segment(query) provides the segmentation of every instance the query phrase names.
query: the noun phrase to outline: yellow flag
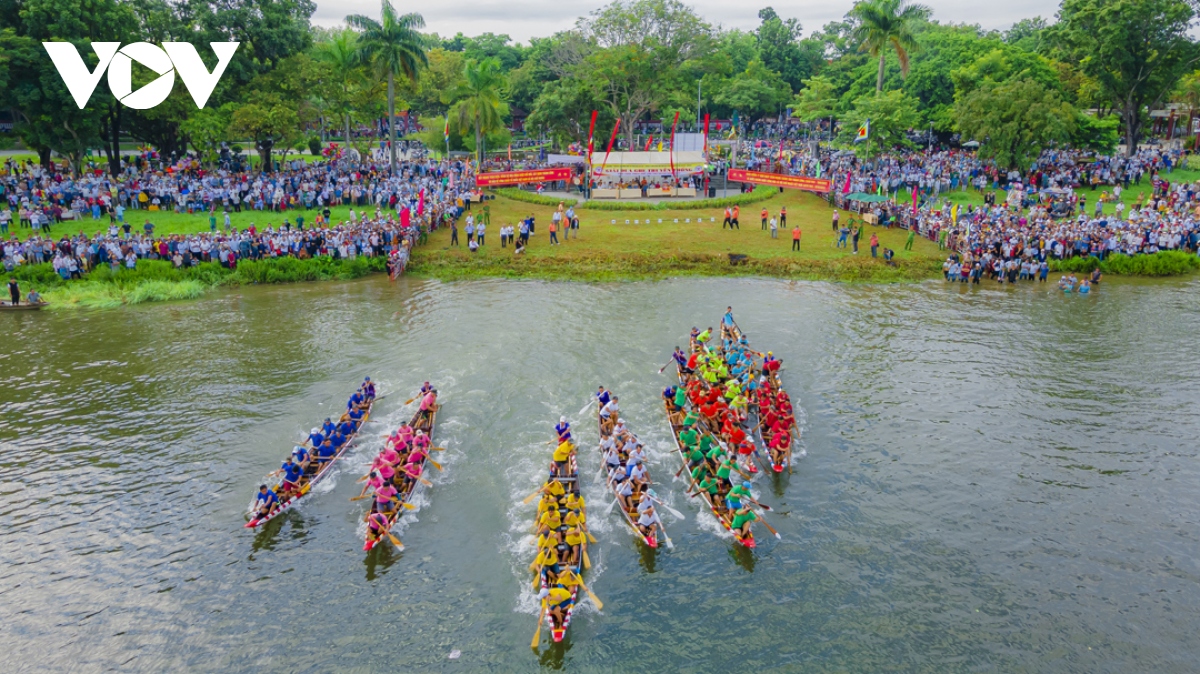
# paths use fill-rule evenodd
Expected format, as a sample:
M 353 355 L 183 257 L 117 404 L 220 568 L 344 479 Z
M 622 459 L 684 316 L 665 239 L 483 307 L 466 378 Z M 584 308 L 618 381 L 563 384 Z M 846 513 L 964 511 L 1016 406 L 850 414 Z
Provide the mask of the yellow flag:
M 957 223 L 957 217 L 959 208 L 959 204 L 954 204 L 951 211 L 952 223 Z

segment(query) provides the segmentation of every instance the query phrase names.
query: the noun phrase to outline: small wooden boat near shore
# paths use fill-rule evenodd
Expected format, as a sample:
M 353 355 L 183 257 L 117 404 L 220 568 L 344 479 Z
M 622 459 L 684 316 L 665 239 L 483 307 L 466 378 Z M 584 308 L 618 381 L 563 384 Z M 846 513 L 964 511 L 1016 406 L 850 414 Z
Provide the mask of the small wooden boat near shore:
M 0 302 L 0 311 L 32 311 L 39 310 L 49 305 L 48 302 L 43 301 L 38 303 L 30 303 L 26 302 L 14 305 L 10 302 Z

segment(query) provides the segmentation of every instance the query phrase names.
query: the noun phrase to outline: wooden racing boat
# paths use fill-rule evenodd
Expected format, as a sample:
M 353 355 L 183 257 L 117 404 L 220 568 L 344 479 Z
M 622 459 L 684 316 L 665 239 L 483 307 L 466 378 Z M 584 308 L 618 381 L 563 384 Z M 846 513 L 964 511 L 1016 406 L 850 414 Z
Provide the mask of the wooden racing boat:
M 425 455 L 421 460 L 418 473 L 423 476 L 429 463 L 429 455 L 432 451 L 433 432 L 435 425 L 437 413 L 441 405 L 435 404 L 429 413 L 418 410 L 411 419 L 408 425 L 414 432 L 423 430 L 430 440 L 430 447 Z M 386 531 L 390 531 L 400 518 L 405 510 L 404 506 L 410 502 L 417 488 L 421 483 L 417 480 L 413 480 L 406 489 L 401 490 L 396 496 L 395 508 L 387 515 Z M 373 532 L 372 527 L 367 525 L 363 550 L 368 552 L 378 545 L 384 534 L 380 532 Z M 397 476 L 404 474 L 398 472 Z
M 324 464 L 315 474 L 301 478 L 302 483 L 299 492 L 280 502 L 276 508 L 264 517 L 258 517 L 252 514 L 252 519 L 246 523 L 245 528 L 256 528 L 276 518 L 296 505 L 310 493 L 312 487 L 328 477 L 339 459 L 344 456 L 367 422 L 376 399 L 372 398 L 362 419 L 353 433 L 349 435 L 332 459 Z M 283 478 L 272 488 L 277 489 Z
M 733 530 L 731 525 L 733 514 L 716 502 L 707 491 L 699 490 L 699 485 L 692 475 L 688 468 L 688 460 L 685 447 L 679 436 L 683 428 L 682 424 L 676 422 L 676 416 L 672 414 L 672 407 L 670 402 L 664 401 L 665 409 L 677 450 L 683 465 L 681 473 L 687 481 L 689 492 L 698 491 L 712 513 L 725 529 L 734 535 L 736 541 L 747 548 L 752 549 L 757 546 L 752 532 L 743 537 Z M 677 369 L 677 373 L 682 384 L 686 382 L 686 378 L 682 371 Z
M 632 502 L 632 511 L 622 507 L 621 512 L 625 522 L 635 535 L 643 541 L 649 548 L 658 548 L 658 542 L 657 531 L 643 535 L 638 527 L 635 518 L 638 514 L 637 506 L 644 499 L 651 498 L 647 493 L 652 483 L 647 469 L 645 476 L 646 480 L 645 489 L 636 490 L 630 498 Z M 605 465 L 605 458 L 604 440 L 610 434 L 606 434 L 600 414 L 600 406 L 597 404 L 597 418 L 600 434 L 601 443 L 598 447 L 601 462 L 605 469 L 607 486 L 619 503 L 620 499 L 618 493 L 619 483 L 612 478 L 618 473 Z M 620 457 L 621 461 L 619 466 L 616 470 L 623 474 L 627 469 L 628 456 L 621 452 Z M 626 438 L 615 438 L 618 448 L 622 447 Z M 637 438 L 630 432 L 626 433 L 636 444 Z
M 578 595 L 582 584 L 582 571 L 591 565 L 587 562 L 586 507 L 578 486 L 578 464 L 573 452 L 568 459 L 565 475 L 550 475 L 543 485 L 535 531 L 538 535 L 538 557 L 530 568 L 535 572 L 534 585 L 545 593 L 566 591 L 570 596 L 552 607 L 546 598 L 542 598 L 538 631 L 534 640 L 535 649 L 543 620 L 550 631 L 553 642 L 558 643 L 562 641 L 569 627 L 579 599 Z M 561 525 L 553 529 L 542 526 L 542 514 L 551 507 L 556 508 Z M 569 543 L 572 530 L 579 535 L 578 555 Z M 579 524 L 575 530 L 567 521 L 573 513 Z M 579 582 L 559 582 L 569 576 L 574 576 Z M 561 617 L 556 618 L 552 609 L 557 607 Z M 545 563 L 548 556 L 553 558 L 556 563 Z M 563 541 L 555 545 L 560 536 Z M 544 541 L 550 545 L 540 545 Z
M 759 387 L 751 398 L 749 408 L 755 415 L 755 425 L 759 432 L 760 445 L 764 448 L 772 470 L 779 475 L 785 468 L 791 473 L 793 460 L 792 444 L 799 438 L 799 430 L 796 424 L 791 403 L 784 390 L 777 371 L 763 373 L 764 354 L 750 350 L 748 341 L 744 341 L 744 336 L 735 323 L 731 326 L 722 324 L 722 337 L 745 345 L 747 352 L 755 354 L 762 360 L 756 363 L 755 372 L 767 381 L 765 385 L 760 382 Z M 771 418 L 787 419 L 788 428 L 777 431 L 766 427 L 765 420 Z M 776 436 L 781 434 L 785 435 L 775 444 Z M 786 405 L 778 397 L 781 392 Z M 781 445 L 773 449 L 772 444 Z

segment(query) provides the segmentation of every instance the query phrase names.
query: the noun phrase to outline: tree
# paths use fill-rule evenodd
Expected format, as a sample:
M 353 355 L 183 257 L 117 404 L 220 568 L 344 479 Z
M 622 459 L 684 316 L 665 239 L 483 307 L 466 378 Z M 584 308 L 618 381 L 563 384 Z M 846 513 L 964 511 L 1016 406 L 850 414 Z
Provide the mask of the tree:
M 712 54 L 714 43 L 711 27 L 690 8 L 678 0 L 617 0 L 577 23 L 577 30 L 591 47 L 572 69 L 571 76 L 590 84 L 595 98 L 607 105 L 612 115 L 619 118 L 630 147 L 634 140 L 634 125 L 644 116 L 677 99 L 681 88 L 690 89 L 698 77 L 701 64 Z
M 300 136 L 300 123 L 294 106 L 289 103 L 285 104 L 281 97 L 275 94 L 260 94 L 253 97 L 252 101 L 238 105 L 232 114 L 230 132 L 253 140 L 260 157 L 263 172 L 272 170 L 271 155 L 276 147 L 290 148 Z
M 337 95 L 332 97 L 334 106 L 344 121 L 344 137 L 347 144 L 351 137 L 351 92 L 357 73 L 357 69 L 362 63 L 361 54 L 357 41 L 357 34 L 351 30 L 343 30 L 336 33 L 327 41 L 317 44 L 316 57 L 333 68 L 338 86 Z
M 463 73 L 463 79 L 454 92 L 453 97 L 456 101 L 451 118 L 456 118 L 460 127 L 470 128 L 474 130 L 475 148 L 479 162 L 483 161 L 483 139 L 485 135 L 505 129 L 503 118 L 508 112 L 504 90 L 505 78 L 499 70 L 499 62 L 491 57 L 479 62 L 467 61 Z
M 1127 154 L 1135 153 L 1142 137 L 1143 115 L 1147 108 L 1162 104 L 1175 87 L 1182 75 L 1191 69 L 1199 56 L 1195 45 L 1188 35 L 1196 11 L 1187 0 L 1064 0 L 1058 13 L 1058 23 L 1047 30 L 1084 74 L 1095 79 L 1103 96 L 1110 101 L 1121 117 Z
M 372 63 L 376 69 L 387 81 L 389 148 L 390 169 L 394 175 L 397 169 L 397 154 L 395 130 L 395 80 L 398 75 L 402 75 L 415 84 L 419 77 L 420 69 L 428 65 L 423 36 L 417 30 L 424 27 L 424 19 L 420 14 L 412 13 L 398 15 L 390 0 L 382 0 L 380 21 L 361 15 L 351 15 L 346 18 L 347 23 L 360 31 L 359 41 L 361 53 L 364 59 Z
M 813 74 L 822 57 L 819 42 L 802 42 L 802 26 L 797 19 L 791 18 L 784 20 L 777 16 L 772 8 L 766 7 L 757 14 L 762 21 L 756 33 L 757 45 L 762 62 L 770 69 L 779 73 L 793 91 L 799 89 L 802 81 Z
M 1173 95 L 1173 100 L 1178 103 L 1188 112 L 1189 118 L 1187 131 L 1190 135 L 1192 130 L 1197 111 L 1200 110 L 1200 69 L 1190 73 L 1182 78 Z M 1200 135 L 1197 135 L 1197 141 L 1200 142 Z
M 878 59 L 876 94 L 882 93 L 886 51 L 893 50 L 899 60 L 902 74 L 907 75 L 909 68 L 909 54 L 918 50 L 919 45 L 912 32 L 914 24 L 927 19 L 932 12 L 928 7 L 918 4 L 908 4 L 906 0 L 860 0 L 847 15 L 858 21 L 858 25 L 854 28 L 853 35 L 860 44 L 859 49 Z
M 838 98 L 834 85 L 826 76 L 816 76 L 803 82 L 804 87 L 796 96 L 793 103 L 794 115 L 803 121 L 808 122 L 830 117 L 834 114 L 838 102 Z
M 907 147 L 911 145 L 905 133 L 919 124 L 920 118 L 917 108 L 917 100 L 898 90 L 893 90 L 882 94 L 861 96 L 854 103 L 854 108 L 840 118 L 844 123 L 842 134 L 843 140 L 852 140 L 863 123 L 869 120 L 869 134 L 867 148 L 876 147 L 886 149 L 899 146 Z
M 999 166 L 1026 170 L 1047 146 L 1068 142 L 1074 126 L 1075 109 L 1064 101 L 1057 90 L 1031 78 L 1021 78 L 1001 82 L 987 81 L 972 91 L 962 96 L 956 105 L 957 129 L 965 136 L 982 142 L 980 154 L 995 160 Z
M 756 120 L 768 114 L 778 111 L 780 106 L 790 99 L 791 89 L 778 73 L 767 68 L 761 60 L 755 59 L 747 67 L 745 71 L 732 78 L 726 79 L 713 96 L 713 102 L 717 105 L 740 112 L 746 119 L 747 124 L 752 124 Z
M 233 104 L 227 104 L 218 110 L 210 107 L 197 111 L 181 124 L 181 130 L 186 136 L 193 149 L 201 156 L 202 161 L 212 164 L 218 160 L 221 143 L 226 140 L 232 109 L 237 107 Z

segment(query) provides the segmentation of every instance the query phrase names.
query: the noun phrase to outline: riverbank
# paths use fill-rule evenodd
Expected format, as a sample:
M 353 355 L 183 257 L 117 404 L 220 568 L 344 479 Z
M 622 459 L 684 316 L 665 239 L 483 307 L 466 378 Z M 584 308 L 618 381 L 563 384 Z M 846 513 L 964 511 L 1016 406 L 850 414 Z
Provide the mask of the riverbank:
M 382 257 L 358 257 L 350 260 L 284 258 L 261 260 L 242 260 L 232 271 L 215 263 L 202 263 L 193 267 L 177 269 L 169 262 L 158 260 L 141 260 L 135 269 L 121 269 L 114 271 L 106 267 L 94 270 L 83 279 L 64 281 L 53 270 L 49 263 L 18 268 L 10 275 L 19 281 L 24 291 L 36 288 L 50 304 L 51 309 L 91 308 L 114 308 L 122 305 L 161 301 L 195 299 L 217 287 L 253 284 L 268 284 L 331 280 L 347 280 L 386 270 L 386 259 Z
M 486 278 L 521 278 L 599 282 L 646 280 L 674 277 L 767 277 L 845 282 L 898 283 L 941 278 L 941 265 L 948 253 L 926 238 L 916 237 L 907 251 L 908 231 L 864 226 L 856 255 L 851 242 L 840 248 L 832 224 L 832 211 L 823 199 L 808 193 L 789 191 L 741 209 L 739 230 L 722 228 L 723 210 L 668 209 L 649 211 L 577 211 L 582 227 L 569 240 L 559 231 L 560 243 L 551 244 L 548 229 L 554 206 L 526 203 L 502 197 L 486 201 L 490 220 L 484 245 L 475 254 L 466 250 L 465 222 L 460 221 L 459 245 L 452 246 L 449 228 L 432 233 L 428 243 L 415 249 L 407 274 L 443 280 Z M 233 271 L 211 262 L 178 271 L 165 261 L 141 260 L 135 270 L 95 270 L 82 280 L 62 281 L 48 264 L 20 267 L 14 273 L 25 292 L 36 287 L 55 308 L 105 308 L 156 301 L 194 299 L 219 286 L 351 279 L 386 270 L 385 259 L 360 257 L 350 260 L 284 258 L 240 261 Z M 1196 273 L 1200 259 L 1183 252 L 1165 252 L 1153 256 L 1115 257 L 1102 263 L 1090 258 L 1052 263 L 1054 271 L 1088 272 L 1098 264 L 1105 274 L 1154 277 Z M 208 215 L 137 212 L 126 215 L 135 224 L 150 215 L 158 233 L 188 233 L 208 230 Z M 500 247 L 499 230 L 534 215 L 537 227 L 524 254 L 515 255 L 512 246 Z M 230 214 L 235 227 L 280 225 L 285 216 L 294 224 L 298 214 L 313 219 L 315 212 L 247 212 Z M 777 218 L 786 206 L 788 222 L 773 239 L 761 225 L 761 210 L 766 207 L 770 218 Z M 801 228 L 800 251 L 792 250 L 792 226 Z M 878 257 L 871 257 L 869 242 L 872 234 L 879 236 Z M 334 208 L 334 222 L 347 218 L 349 207 Z M 893 266 L 882 260 L 884 247 L 896 252 Z M 470 214 L 482 219 L 483 206 L 475 204 Z M 850 213 L 842 211 L 841 222 L 849 222 Z M 84 230 L 99 221 L 83 221 Z

